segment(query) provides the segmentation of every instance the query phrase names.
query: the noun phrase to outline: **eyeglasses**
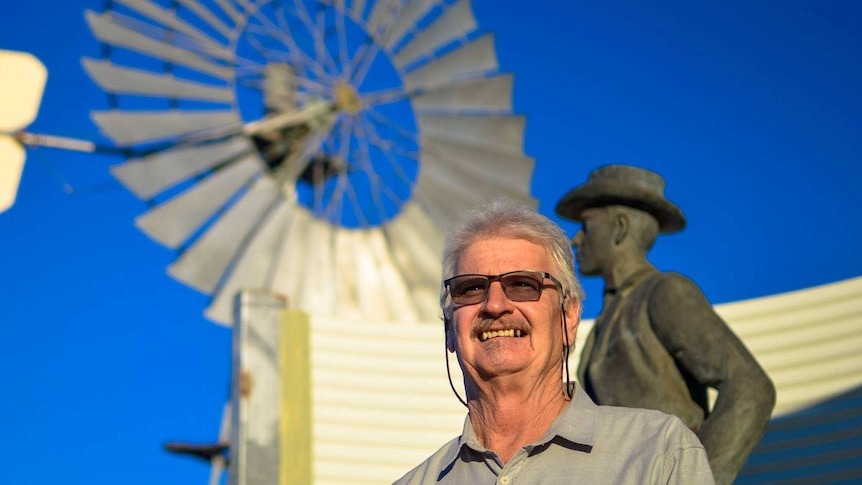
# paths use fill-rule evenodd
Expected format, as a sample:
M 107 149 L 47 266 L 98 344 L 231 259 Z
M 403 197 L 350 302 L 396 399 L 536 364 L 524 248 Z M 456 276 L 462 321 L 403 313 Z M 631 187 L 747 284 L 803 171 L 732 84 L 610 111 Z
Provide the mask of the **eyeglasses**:
M 455 305 L 470 305 L 480 303 L 486 300 L 490 284 L 494 281 L 500 281 L 504 293 L 511 302 L 538 301 L 545 286 L 544 279 L 550 279 L 558 290 L 562 289 L 562 283 L 547 272 L 521 270 L 495 275 L 467 274 L 455 276 L 444 281 L 443 284 L 447 289 Z

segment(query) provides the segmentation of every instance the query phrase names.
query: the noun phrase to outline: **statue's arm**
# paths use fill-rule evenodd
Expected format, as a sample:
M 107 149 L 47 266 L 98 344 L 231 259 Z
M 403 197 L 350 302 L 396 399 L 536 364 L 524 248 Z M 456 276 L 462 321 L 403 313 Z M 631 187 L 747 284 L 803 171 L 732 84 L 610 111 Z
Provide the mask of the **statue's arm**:
M 668 273 L 652 291 L 648 309 L 654 332 L 678 363 L 697 380 L 717 390 L 718 396 L 711 413 L 697 433 L 706 450 L 718 484 L 731 482 L 763 435 L 775 403 L 774 385 L 744 345 L 717 314 L 695 283 L 680 275 Z

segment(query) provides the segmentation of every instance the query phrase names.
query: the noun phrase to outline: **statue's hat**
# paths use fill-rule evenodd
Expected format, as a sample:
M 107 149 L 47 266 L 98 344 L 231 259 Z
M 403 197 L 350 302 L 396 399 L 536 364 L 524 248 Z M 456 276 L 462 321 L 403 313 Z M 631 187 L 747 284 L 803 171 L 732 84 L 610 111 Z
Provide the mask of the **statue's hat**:
M 658 220 L 660 232 L 665 233 L 675 232 L 684 228 L 686 224 L 685 216 L 677 206 L 664 197 L 665 180 L 655 172 L 633 166 L 621 165 L 609 165 L 598 168 L 590 174 L 586 183 L 569 191 L 557 204 L 556 211 L 561 217 L 580 222 L 582 213 L 585 209 L 613 205 L 623 205 L 648 212 Z

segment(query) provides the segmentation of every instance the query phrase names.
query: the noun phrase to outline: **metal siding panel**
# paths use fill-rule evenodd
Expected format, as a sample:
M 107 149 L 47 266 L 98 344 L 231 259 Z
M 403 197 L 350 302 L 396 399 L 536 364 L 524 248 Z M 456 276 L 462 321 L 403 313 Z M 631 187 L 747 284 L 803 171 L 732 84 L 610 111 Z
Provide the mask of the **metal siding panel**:
M 777 401 L 773 416 L 780 416 L 824 400 L 862 384 L 862 353 L 852 351 L 857 336 L 862 335 L 862 319 L 859 315 L 862 308 L 862 277 L 851 280 L 793 292 L 740 302 L 716 306 L 717 311 L 751 351 L 774 381 L 777 391 Z
M 443 332 L 437 320 L 431 325 L 376 321 L 345 322 L 334 318 L 315 317 L 312 327 L 315 440 L 315 483 L 390 483 L 408 471 L 460 432 L 466 411 L 452 394 L 445 376 Z M 460 374 L 453 372 L 453 378 L 458 382 Z

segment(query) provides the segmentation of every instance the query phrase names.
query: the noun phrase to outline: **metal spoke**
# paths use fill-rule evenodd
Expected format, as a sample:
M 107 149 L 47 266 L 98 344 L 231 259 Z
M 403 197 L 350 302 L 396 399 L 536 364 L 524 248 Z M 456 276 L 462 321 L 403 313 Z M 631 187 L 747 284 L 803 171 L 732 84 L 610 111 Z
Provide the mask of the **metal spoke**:
M 397 194 L 394 193 L 389 185 L 385 183 L 381 183 L 380 188 L 382 193 L 392 202 L 399 206 L 403 204 L 405 200 L 400 198 Z M 371 171 L 369 174 L 369 177 L 375 180 L 382 180 L 375 172 Z M 412 182 L 407 182 L 408 187 L 412 186 Z
M 379 45 L 376 43 L 372 43 L 370 49 L 370 54 L 366 54 L 360 59 L 360 63 L 353 78 L 351 78 L 351 84 L 358 89 L 360 88 L 368 72 L 380 49 Z
M 373 125 L 364 120 L 362 120 L 371 133 L 369 138 L 381 151 L 386 157 L 395 172 L 406 186 L 412 186 L 412 179 L 404 172 L 400 162 L 396 159 L 392 153 L 391 147 L 392 143 L 380 138 Z M 378 139 L 381 143 L 380 144 L 376 143 Z
M 407 91 L 401 87 L 370 92 L 365 93 L 360 96 L 363 106 L 372 107 L 388 104 L 412 98 L 420 93 L 421 89 Z
M 338 174 L 336 183 L 329 200 L 326 210 L 323 215 L 324 219 L 332 221 L 334 217 L 340 219 L 342 214 L 341 211 L 341 206 L 345 190 L 349 183 L 349 177 L 347 172 L 343 172 Z
M 366 124 L 366 131 L 369 135 L 370 139 L 374 145 L 379 147 L 385 153 L 396 153 L 412 160 L 417 161 L 420 159 L 419 152 L 407 150 L 397 143 L 384 137 L 378 133 L 374 125 L 366 120 L 364 120 Z
M 279 26 L 276 26 L 270 18 L 263 14 L 260 10 L 256 10 L 251 18 L 260 22 L 260 27 L 264 29 L 267 34 L 287 47 L 288 51 L 298 57 L 301 66 L 311 68 L 319 78 L 332 82 L 333 78 L 320 64 L 312 58 L 302 49 L 298 45 L 294 39 L 289 24 L 284 16 L 285 9 L 280 5 L 276 13 L 279 18 Z M 254 24 L 249 23 L 249 29 Z
M 359 64 L 356 70 L 356 75 L 351 80 L 351 84 L 359 90 L 370 68 L 377 56 L 381 48 L 381 44 L 377 42 L 373 42 L 370 48 L 371 52 L 365 54 L 357 60 Z M 380 40 L 382 43 L 385 38 L 391 22 L 397 19 L 400 14 L 405 2 L 403 1 L 398 3 L 398 8 L 380 23 L 377 30 L 383 32 Z M 369 32 L 369 37 L 374 37 L 375 33 Z M 353 66 L 357 66 L 354 62 Z
M 296 52 L 302 57 L 303 61 L 300 67 L 304 71 L 297 73 L 301 77 L 307 77 L 305 69 L 309 67 L 320 77 L 327 78 L 319 65 L 310 58 L 297 44 L 293 37 L 292 31 L 285 15 L 285 9 L 282 3 L 278 3 L 275 14 L 277 23 L 280 28 L 279 32 L 283 34 L 284 40 L 290 51 Z
M 261 55 L 264 59 L 269 60 L 273 60 L 278 58 L 278 56 L 273 55 L 271 50 L 263 45 L 255 36 L 251 28 L 248 30 L 248 34 L 246 38 L 253 49 Z
M 326 44 L 326 35 L 325 16 L 326 10 L 319 5 L 315 17 L 315 26 L 316 32 L 322 33 L 319 35 L 320 40 L 319 44 L 316 37 L 315 40 L 315 46 L 316 56 L 324 58 L 328 60 L 332 59 Z M 333 71 L 336 76 L 340 76 L 341 74 L 335 65 L 333 59 L 332 64 Z
M 295 0 L 294 5 L 298 8 L 295 8 L 296 12 L 295 17 L 299 19 L 303 24 L 308 32 L 311 33 L 313 41 L 315 45 L 315 58 L 317 62 L 323 66 L 324 70 L 329 69 L 329 73 L 326 77 L 338 77 L 337 69 L 324 46 L 322 50 L 318 47 L 325 43 L 322 32 L 318 30 L 312 21 L 309 13 L 305 5 L 303 0 Z
M 346 35 L 347 35 L 345 22 L 344 7 L 344 1 L 341 0 L 341 8 L 336 8 L 336 27 L 338 38 L 338 49 L 339 61 L 343 70 L 342 74 L 346 79 L 350 79 L 352 74 L 350 62 L 349 63 L 347 40 Z
M 363 123 L 358 123 L 355 127 L 356 134 L 359 141 L 360 161 L 360 167 L 367 175 L 372 185 L 372 197 L 374 204 L 378 211 L 381 220 L 385 219 L 385 209 L 380 198 L 381 187 L 385 187 L 385 183 L 382 183 L 374 168 L 371 163 L 370 150 L 368 143 L 366 134 L 363 128 Z
M 359 221 L 359 225 L 362 227 L 369 227 L 369 224 L 362 209 L 360 202 L 357 197 L 356 193 L 352 185 L 348 184 L 346 188 L 347 195 L 349 200 L 350 200 L 353 211 Z
M 312 79 L 305 77 L 296 76 L 294 80 L 299 87 L 313 93 L 322 95 L 327 94 L 331 91 L 330 87 Z M 262 77 L 267 65 L 259 64 L 254 64 L 248 66 L 236 69 L 238 82 L 247 81 L 246 78 L 252 75 L 255 76 L 262 82 Z
M 371 120 L 388 127 L 404 138 L 418 145 L 419 141 L 418 137 L 413 133 L 405 129 L 398 124 L 392 121 L 387 117 L 383 115 L 373 108 L 368 108 L 362 112 L 367 113 Z

